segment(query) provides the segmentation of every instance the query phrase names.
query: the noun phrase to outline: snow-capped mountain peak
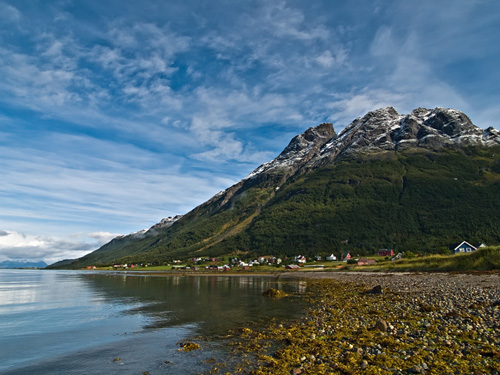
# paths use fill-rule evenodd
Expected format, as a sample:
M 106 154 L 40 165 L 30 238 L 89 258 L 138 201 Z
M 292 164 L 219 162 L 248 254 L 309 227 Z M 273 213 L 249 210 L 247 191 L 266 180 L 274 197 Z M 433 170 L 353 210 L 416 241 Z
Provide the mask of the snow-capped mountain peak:
M 447 147 L 460 147 L 478 145 L 485 146 L 500 145 L 500 133 L 492 128 L 484 130 L 474 125 L 464 113 L 454 109 L 437 108 L 433 109 L 417 108 L 407 115 L 401 115 L 392 107 L 387 107 L 370 112 L 363 117 L 355 120 L 322 147 L 317 157 L 313 158 L 309 164 L 321 164 L 332 161 L 341 155 L 366 152 L 395 151 L 414 147 L 436 149 Z
M 247 176 L 244 180 L 251 179 L 263 173 L 275 170 L 287 170 L 294 171 L 305 162 L 311 159 L 321 148 L 324 144 L 336 134 L 331 123 L 324 123 L 315 127 L 311 127 L 301 134 L 295 136 L 277 158 L 260 166 Z

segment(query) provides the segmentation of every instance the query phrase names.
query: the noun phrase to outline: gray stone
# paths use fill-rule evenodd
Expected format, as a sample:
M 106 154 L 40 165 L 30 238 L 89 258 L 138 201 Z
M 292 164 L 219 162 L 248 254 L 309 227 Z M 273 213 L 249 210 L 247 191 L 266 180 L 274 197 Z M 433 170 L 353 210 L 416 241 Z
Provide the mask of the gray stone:
M 370 294 L 383 294 L 383 289 L 381 285 L 377 285 L 370 290 L 365 292 L 365 293 Z
M 420 365 L 417 365 L 413 367 L 408 369 L 408 372 L 412 374 L 421 374 L 425 372 L 424 368 Z
M 386 321 L 380 318 L 376 321 L 374 328 L 379 330 L 383 332 L 386 332 L 388 328 L 388 325 Z

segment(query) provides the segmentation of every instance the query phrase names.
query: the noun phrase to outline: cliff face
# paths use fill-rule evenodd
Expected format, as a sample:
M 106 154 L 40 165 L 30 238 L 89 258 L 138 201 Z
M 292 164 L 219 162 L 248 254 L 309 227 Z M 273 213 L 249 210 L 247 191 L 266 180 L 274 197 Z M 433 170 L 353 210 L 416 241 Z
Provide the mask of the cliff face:
M 483 130 L 475 126 L 465 114 L 457 110 L 440 108 L 431 109 L 417 108 L 407 115 L 400 115 L 392 106 L 367 113 L 336 134 L 330 123 L 311 128 L 293 138 L 278 157 L 260 166 L 238 183 L 221 192 L 183 216 L 165 219 L 148 230 L 117 238 L 87 256 L 76 261 L 75 266 L 116 261 L 165 261 L 172 258 L 211 254 L 252 253 L 308 254 L 323 251 L 337 252 L 340 248 L 405 247 L 412 250 L 433 249 L 467 238 L 471 240 L 500 242 L 500 219 L 497 213 L 500 209 L 500 132 L 492 128 Z

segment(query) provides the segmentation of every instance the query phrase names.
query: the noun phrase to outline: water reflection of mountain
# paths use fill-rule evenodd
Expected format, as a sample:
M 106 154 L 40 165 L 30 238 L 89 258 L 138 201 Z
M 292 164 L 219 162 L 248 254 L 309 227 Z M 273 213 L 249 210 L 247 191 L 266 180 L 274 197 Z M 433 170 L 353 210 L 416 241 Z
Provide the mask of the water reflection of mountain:
M 257 277 L 197 276 L 181 276 L 174 275 L 165 277 L 125 275 L 121 274 L 92 274 L 79 274 L 104 302 L 135 306 L 125 311 L 130 314 L 144 314 L 150 321 L 148 328 L 160 328 L 184 324 L 195 324 L 202 334 L 211 335 L 221 333 L 238 326 L 262 323 L 274 317 L 280 319 L 296 315 L 301 307 L 300 298 L 295 297 L 280 299 L 272 299 L 262 296 L 263 292 L 272 287 L 294 293 L 305 287 L 302 282 L 282 282 L 273 278 Z

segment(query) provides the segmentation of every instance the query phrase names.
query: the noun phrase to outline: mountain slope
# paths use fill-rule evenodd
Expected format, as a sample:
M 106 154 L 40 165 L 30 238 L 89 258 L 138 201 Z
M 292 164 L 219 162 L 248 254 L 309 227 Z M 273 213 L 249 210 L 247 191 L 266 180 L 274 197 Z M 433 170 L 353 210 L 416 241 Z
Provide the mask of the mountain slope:
M 280 254 L 289 254 L 290 248 L 299 253 L 330 252 L 338 253 L 344 249 L 369 250 L 373 251 L 380 248 L 392 248 L 396 250 L 434 251 L 465 239 L 474 242 L 498 243 L 500 239 L 498 208 L 500 210 L 500 180 L 498 160 L 492 153 L 470 150 L 467 155 L 456 151 L 418 152 L 412 150 L 393 154 L 380 155 L 376 158 L 357 157 L 348 161 L 339 161 L 335 165 L 315 170 L 292 181 L 280 191 L 246 232 L 250 244 L 249 248 Z
M 150 261 L 161 262 L 180 257 L 244 253 L 258 254 L 271 253 L 279 255 L 310 254 L 354 249 L 361 252 L 389 246 L 398 250 L 435 251 L 463 239 L 500 244 L 500 219 L 496 213 L 500 211 L 500 135 L 494 128 L 483 130 L 473 125 L 469 118 L 459 111 L 440 108 L 432 110 L 420 108 L 407 115 L 400 115 L 391 107 L 371 112 L 355 121 L 336 135 L 331 124 L 322 124 L 295 137 L 277 158 L 261 166 L 244 179 L 183 216 L 163 226 L 159 225 L 141 233 L 118 238 L 73 263 L 73 267 L 118 261 Z

